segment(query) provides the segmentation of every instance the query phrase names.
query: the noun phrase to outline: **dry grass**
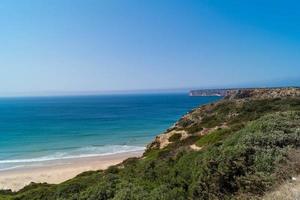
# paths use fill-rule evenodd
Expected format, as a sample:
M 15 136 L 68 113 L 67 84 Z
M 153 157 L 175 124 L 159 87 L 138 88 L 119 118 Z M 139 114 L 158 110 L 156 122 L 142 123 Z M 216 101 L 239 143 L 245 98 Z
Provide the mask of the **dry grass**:
M 276 191 L 271 192 L 265 195 L 266 196 L 262 199 L 265 200 L 300 200 L 300 176 L 299 176 L 295 178 L 297 179 L 296 180 L 292 180 L 279 187 Z

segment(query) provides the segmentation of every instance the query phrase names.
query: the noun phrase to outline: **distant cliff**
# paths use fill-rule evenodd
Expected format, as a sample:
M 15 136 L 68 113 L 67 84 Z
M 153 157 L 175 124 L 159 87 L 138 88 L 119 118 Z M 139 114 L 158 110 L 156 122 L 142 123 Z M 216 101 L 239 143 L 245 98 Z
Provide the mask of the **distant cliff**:
M 298 87 L 281 88 L 279 87 L 277 88 L 237 88 L 217 89 L 209 89 L 191 90 L 189 93 L 190 96 L 219 96 L 231 98 L 243 97 L 248 95 L 252 96 L 257 95 L 255 96 L 260 96 L 267 93 L 269 95 L 272 93 L 279 95 L 277 96 L 286 96 L 290 95 L 287 93 L 292 93 L 299 89 Z
M 204 89 L 200 90 L 191 90 L 189 93 L 190 96 L 227 96 L 229 92 L 233 90 L 234 89 Z

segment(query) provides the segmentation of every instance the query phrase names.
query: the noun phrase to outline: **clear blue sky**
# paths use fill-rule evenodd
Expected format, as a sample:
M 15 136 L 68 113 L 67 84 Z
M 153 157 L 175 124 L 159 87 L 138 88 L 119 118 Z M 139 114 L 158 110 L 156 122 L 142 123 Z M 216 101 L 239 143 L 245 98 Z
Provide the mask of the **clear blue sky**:
M 283 85 L 300 83 L 300 3 L 296 1 L 254 0 L 109 0 L 0 0 L 0 95 L 49 93 L 54 92 L 72 92 L 122 90 L 166 89 L 171 88 L 193 88 L 214 87 Z

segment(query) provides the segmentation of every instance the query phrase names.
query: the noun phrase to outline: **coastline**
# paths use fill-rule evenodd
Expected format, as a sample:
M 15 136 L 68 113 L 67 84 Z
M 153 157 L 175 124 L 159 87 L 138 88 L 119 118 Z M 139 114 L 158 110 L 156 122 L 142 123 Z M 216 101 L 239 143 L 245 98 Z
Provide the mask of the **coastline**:
M 10 189 L 16 191 L 22 188 L 32 182 L 41 183 L 46 182 L 52 184 L 57 184 L 65 181 L 72 178 L 81 173 L 86 171 L 95 170 L 105 169 L 113 165 L 120 163 L 126 159 L 132 157 L 138 157 L 143 154 L 144 150 L 137 150 L 139 151 L 134 151 L 114 154 L 90 157 L 75 158 L 63 160 L 68 162 L 59 163 L 59 161 L 52 162 L 50 165 L 38 166 L 30 167 L 19 169 L 13 169 L 4 171 L 0 171 L 0 189 Z

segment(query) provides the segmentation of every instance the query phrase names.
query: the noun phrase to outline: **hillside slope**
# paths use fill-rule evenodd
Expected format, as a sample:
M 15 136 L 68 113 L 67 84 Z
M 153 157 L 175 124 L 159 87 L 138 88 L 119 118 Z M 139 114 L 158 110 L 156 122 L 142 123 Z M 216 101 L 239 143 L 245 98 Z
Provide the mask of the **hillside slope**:
M 0 199 L 40 199 L 47 200 L 68 199 L 103 200 L 107 199 L 122 200 L 149 199 L 153 200 L 194 199 L 259 199 L 285 182 L 300 174 L 300 90 L 296 88 L 287 88 L 285 89 L 271 89 L 239 91 L 217 102 L 200 107 L 193 110 L 181 118 L 175 125 L 159 136 L 149 145 L 142 158 L 131 158 L 118 165 L 103 171 L 86 172 L 70 180 L 58 185 L 40 184 L 31 184 L 18 192 L 0 191 Z

